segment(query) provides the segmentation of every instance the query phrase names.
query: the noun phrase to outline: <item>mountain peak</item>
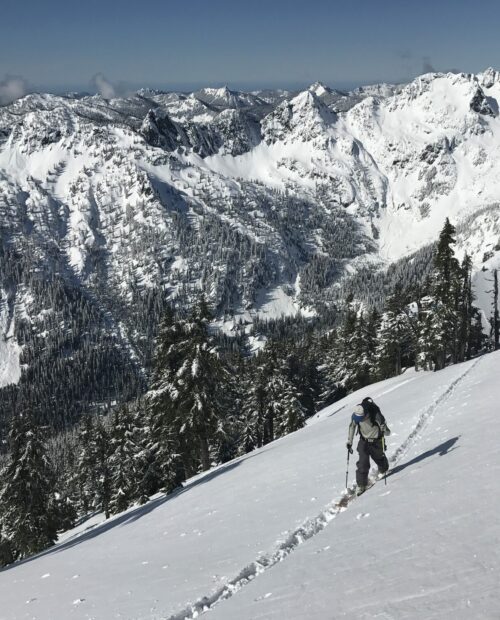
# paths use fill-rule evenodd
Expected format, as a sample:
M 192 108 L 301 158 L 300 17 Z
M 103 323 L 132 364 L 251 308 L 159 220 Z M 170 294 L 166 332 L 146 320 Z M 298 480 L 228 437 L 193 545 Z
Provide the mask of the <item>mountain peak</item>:
M 289 137 L 306 141 L 317 138 L 331 125 L 335 123 L 337 117 L 312 90 L 306 90 L 301 92 L 289 101 L 285 101 L 278 105 L 274 111 L 264 119 L 262 125 L 265 138 L 268 143 L 273 143 L 279 141 L 286 141 Z
M 253 94 L 231 90 L 226 85 L 219 88 L 206 87 L 201 89 L 194 94 L 198 99 L 207 104 L 220 108 L 233 108 L 233 109 L 261 104 L 264 102 Z
M 480 84 L 485 88 L 490 88 L 496 83 L 500 83 L 500 72 L 493 68 L 491 66 L 477 76 Z
M 330 92 L 331 90 L 330 88 L 326 86 L 321 82 L 317 81 L 309 86 L 308 91 L 313 92 L 316 96 L 320 97 L 325 94 Z

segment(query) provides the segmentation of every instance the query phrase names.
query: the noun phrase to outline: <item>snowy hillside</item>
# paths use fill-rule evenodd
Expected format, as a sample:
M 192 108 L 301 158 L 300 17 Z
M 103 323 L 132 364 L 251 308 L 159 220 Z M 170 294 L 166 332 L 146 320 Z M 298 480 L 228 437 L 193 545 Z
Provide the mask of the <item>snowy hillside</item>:
M 495 428 L 500 394 L 498 380 L 499 352 L 433 373 L 407 373 L 360 390 L 319 413 L 304 429 L 187 482 L 183 490 L 169 497 L 159 496 L 143 507 L 134 508 L 102 524 L 99 516 L 64 535 L 58 546 L 34 558 L 0 572 L 0 618 L 7 620 L 66 618 L 104 620 L 119 618 L 131 620 L 196 618 L 206 609 L 209 617 L 248 620 L 259 618 L 416 618 L 496 618 L 500 541 L 498 483 L 500 456 Z M 393 473 L 342 509 L 337 506 L 345 485 L 346 433 L 352 407 L 369 393 L 380 405 L 393 431 L 387 446 Z M 350 482 L 354 477 L 354 465 L 351 461 Z

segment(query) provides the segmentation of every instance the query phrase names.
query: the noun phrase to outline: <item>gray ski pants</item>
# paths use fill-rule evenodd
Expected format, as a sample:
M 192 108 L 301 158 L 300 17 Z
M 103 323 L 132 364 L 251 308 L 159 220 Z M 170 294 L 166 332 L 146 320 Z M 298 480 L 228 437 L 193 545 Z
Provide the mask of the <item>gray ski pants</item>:
M 384 452 L 382 438 L 370 442 L 361 437 L 358 444 L 357 449 L 359 455 L 359 459 L 357 463 L 356 480 L 358 486 L 366 486 L 368 481 L 368 475 L 370 468 L 370 456 L 378 467 L 381 473 L 385 473 L 389 468 L 388 460 Z

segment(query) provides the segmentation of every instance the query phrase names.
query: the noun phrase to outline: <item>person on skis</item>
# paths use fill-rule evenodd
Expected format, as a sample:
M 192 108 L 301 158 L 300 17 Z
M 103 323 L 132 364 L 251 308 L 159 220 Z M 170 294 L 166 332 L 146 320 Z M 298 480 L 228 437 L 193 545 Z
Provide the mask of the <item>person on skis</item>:
M 368 483 L 368 475 L 370 468 L 370 456 L 378 467 L 379 474 L 385 474 L 389 468 L 388 460 L 385 454 L 385 444 L 384 437 L 390 435 L 390 430 L 379 408 L 371 398 L 366 398 L 354 408 L 348 433 L 347 449 L 351 455 L 353 453 L 352 446 L 356 429 L 359 433 L 359 440 L 357 448 L 359 456 L 356 472 L 357 494 L 359 495 L 366 490 Z

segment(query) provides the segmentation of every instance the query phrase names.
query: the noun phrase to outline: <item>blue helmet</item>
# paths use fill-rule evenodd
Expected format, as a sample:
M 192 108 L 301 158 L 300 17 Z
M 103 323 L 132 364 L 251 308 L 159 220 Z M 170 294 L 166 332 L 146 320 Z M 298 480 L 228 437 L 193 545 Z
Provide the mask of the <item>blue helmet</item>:
M 363 405 L 358 404 L 354 409 L 352 416 L 352 420 L 357 423 L 358 423 L 362 422 L 365 418 L 365 412 L 362 406 Z

